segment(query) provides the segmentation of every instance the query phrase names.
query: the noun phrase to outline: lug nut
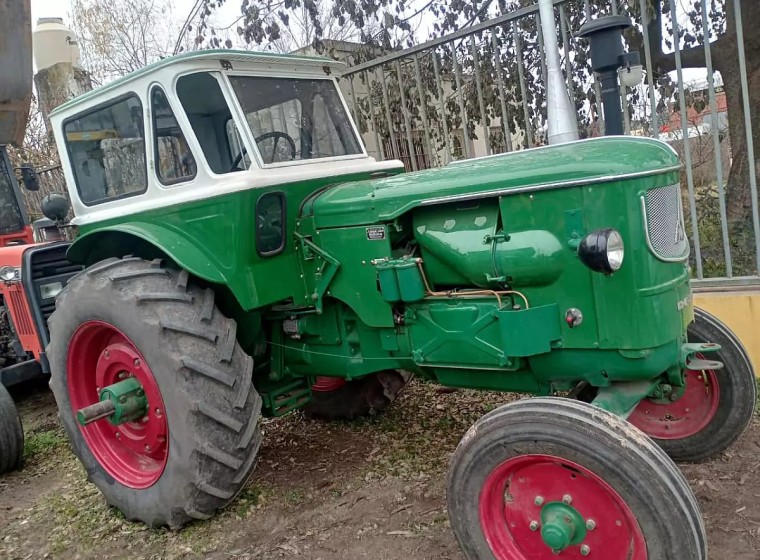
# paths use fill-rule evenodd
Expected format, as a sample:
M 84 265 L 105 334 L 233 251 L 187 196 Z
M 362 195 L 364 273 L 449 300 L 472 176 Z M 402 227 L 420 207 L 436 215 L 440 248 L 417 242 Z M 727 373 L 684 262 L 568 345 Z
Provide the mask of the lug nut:
M 589 546 L 584 544 L 580 548 L 580 552 L 582 556 L 588 556 L 590 553 L 590 548 Z
M 141 419 L 142 423 L 146 423 L 150 420 L 149 419 L 148 415 L 146 415 Z
M 572 497 L 568 494 L 567 494 L 563 496 L 562 501 L 563 503 L 568 505 L 572 503 Z
M 146 444 L 144 448 L 146 452 L 150 452 L 151 450 L 151 446 Z
M 139 367 L 140 365 L 140 361 L 139 359 L 135 359 L 134 362 L 133 361 L 135 367 Z
M 159 416 L 163 413 L 162 412 L 160 408 L 156 408 L 155 410 L 155 414 L 158 416 Z
M 530 522 L 529 527 L 531 531 L 535 531 L 537 530 L 539 526 L 538 522 L 534 520 Z
M 121 438 L 121 436 L 120 432 L 117 431 L 115 434 L 116 438 L 119 439 Z
M 104 354 L 105 359 L 109 359 L 110 358 L 110 354 L 109 350 L 105 350 L 103 356 Z
M 544 500 L 545 499 L 541 496 L 536 496 L 535 500 L 534 498 L 534 503 L 536 506 L 540 506 L 543 504 Z
M 596 524 L 594 520 L 592 519 L 588 519 L 586 522 L 586 528 L 589 530 L 593 530 L 596 528 Z

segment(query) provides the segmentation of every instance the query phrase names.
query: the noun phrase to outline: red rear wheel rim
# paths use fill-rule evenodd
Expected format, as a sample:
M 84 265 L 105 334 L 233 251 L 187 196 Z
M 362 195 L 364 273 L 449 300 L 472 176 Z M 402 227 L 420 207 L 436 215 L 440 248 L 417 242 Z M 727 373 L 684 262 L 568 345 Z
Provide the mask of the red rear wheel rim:
M 140 381 L 148 401 L 148 412 L 142 419 L 114 426 L 106 418 L 79 428 L 91 452 L 102 467 L 118 482 L 130 488 L 143 489 L 151 486 L 159 479 L 166 465 L 168 454 L 168 428 L 161 392 L 147 363 L 130 339 L 113 325 L 100 321 L 88 321 L 79 326 L 70 340 L 67 357 L 67 386 L 73 415 L 79 410 L 98 401 L 100 389 L 129 377 L 135 377 Z
M 614 559 L 647 560 L 647 552 L 644 537 L 633 513 L 622 497 L 597 475 L 572 461 L 552 456 L 535 454 L 522 456 L 504 461 L 489 474 L 482 488 L 479 501 L 479 515 L 482 531 L 497 560 L 531 560 L 584 559 L 580 546 L 587 545 L 589 557 L 600 557 Z M 540 521 L 541 509 L 545 504 L 562 501 L 565 496 L 570 496 L 572 505 L 593 529 L 587 531 L 582 543 L 567 548 L 556 554 L 543 542 L 540 529 L 530 523 Z
M 346 380 L 338 377 L 319 376 L 315 378 L 315 383 L 311 386 L 312 391 L 319 392 L 329 392 L 334 391 L 342 387 L 346 384 Z
M 639 404 L 629 418 L 630 422 L 649 436 L 665 440 L 678 440 L 692 436 L 703 430 L 711 423 L 718 411 L 720 402 L 720 392 L 717 374 L 714 370 L 697 371 L 688 369 L 685 373 L 685 388 L 683 393 L 676 401 L 645 399 Z

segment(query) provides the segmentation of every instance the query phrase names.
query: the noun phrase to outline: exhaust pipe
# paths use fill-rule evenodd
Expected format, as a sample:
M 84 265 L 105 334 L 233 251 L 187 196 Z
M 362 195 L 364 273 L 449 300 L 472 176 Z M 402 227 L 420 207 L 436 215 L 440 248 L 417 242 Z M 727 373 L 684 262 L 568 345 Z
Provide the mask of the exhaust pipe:
M 539 0 L 539 11 L 545 48 L 547 71 L 548 144 L 560 144 L 579 140 L 576 115 L 568 95 L 564 79 L 561 71 L 554 15 L 554 0 Z

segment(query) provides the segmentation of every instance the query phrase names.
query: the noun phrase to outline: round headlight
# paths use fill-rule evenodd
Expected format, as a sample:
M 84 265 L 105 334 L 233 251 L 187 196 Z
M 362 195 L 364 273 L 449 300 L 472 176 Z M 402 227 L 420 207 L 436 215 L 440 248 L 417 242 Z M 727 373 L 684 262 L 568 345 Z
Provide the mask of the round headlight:
M 15 280 L 17 277 L 17 268 L 10 266 L 4 266 L 0 268 L 0 280 L 8 282 Z
M 624 246 L 621 234 L 617 230 L 610 228 L 603 228 L 589 233 L 581 242 L 578 247 L 578 255 L 580 259 L 586 266 L 595 271 L 610 274 L 619 270 L 622 265 L 624 257 Z

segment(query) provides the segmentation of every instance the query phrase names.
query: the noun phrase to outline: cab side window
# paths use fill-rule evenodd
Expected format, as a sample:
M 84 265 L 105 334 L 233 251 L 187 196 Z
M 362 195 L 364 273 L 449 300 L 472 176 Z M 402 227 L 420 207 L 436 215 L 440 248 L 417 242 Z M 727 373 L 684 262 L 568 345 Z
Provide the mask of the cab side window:
M 114 101 L 91 110 L 66 121 L 63 126 L 65 140 L 80 197 L 84 204 L 91 205 L 140 194 L 147 190 L 147 181 L 143 109 L 139 98 L 133 94 L 129 94 Z
M 155 87 L 152 91 L 151 95 L 154 141 L 154 154 L 156 173 L 161 183 L 168 185 L 193 179 L 197 172 L 196 162 L 164 92 L 161 88 Z

